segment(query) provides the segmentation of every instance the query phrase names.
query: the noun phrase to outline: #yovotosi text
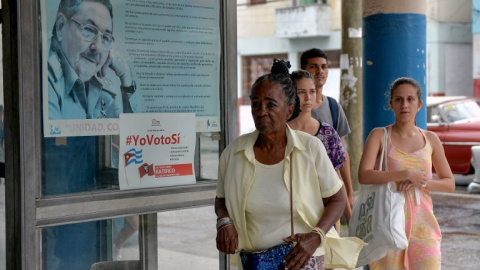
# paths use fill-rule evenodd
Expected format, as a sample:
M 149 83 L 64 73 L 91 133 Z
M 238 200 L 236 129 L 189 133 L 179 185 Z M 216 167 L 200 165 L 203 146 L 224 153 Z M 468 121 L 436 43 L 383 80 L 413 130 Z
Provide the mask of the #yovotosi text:
M 161 145 L 180 144 L 180 133 L 176 133 L 178 134 L 173 134 L 169 136 L 163 136 L 165 135 L 158 136 L 152 135 L 154 134 L 142 136 L 138 135 L 128 135 L 126 138 L 125 144 L 128 145 L 132 145 L 136 146 L 141 145 L 141 146 L 146 145 Z

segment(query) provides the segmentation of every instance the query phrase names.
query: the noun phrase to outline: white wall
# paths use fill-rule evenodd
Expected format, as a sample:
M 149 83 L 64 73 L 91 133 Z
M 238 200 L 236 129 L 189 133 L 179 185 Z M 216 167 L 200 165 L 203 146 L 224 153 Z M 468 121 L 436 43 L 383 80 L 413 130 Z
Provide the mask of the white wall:
M 427 17 L 427 23 L 436 22 L 452 22 L 465 23 L 472 24 L 472 0 L 447 0 L 441 1 L 435 0 L 437 1 L 427 1 L 427 9 L 426 13 Z
M 473 66 L 472 61 L 473 57 L 472 46 L 471 44 L 457 44 L 447 43 L 445 46 L 445 87 L 446 89 L 445 96 L 473 96 L 473 81 L 472 72 Z

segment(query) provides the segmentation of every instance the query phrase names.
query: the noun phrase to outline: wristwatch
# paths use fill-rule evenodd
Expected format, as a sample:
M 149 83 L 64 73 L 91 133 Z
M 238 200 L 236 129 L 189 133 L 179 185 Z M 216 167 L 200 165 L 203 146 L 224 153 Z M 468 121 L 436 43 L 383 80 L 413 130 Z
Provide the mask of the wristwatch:
M 132 94 L 135 92 L 136 88 L 136 82 L 133 80 L 132 79 L 131 86 L 126 87 L 122 86 L 121 87 L 121 91 L 125 93 Z

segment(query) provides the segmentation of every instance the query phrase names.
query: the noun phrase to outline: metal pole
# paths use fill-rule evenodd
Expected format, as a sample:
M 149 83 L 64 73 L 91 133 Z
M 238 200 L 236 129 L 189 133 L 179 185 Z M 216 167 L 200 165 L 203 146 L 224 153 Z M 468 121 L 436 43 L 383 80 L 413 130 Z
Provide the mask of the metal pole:
M 350 160 L 350 167 L 352 186 L 354 190 L 359 190 L 358 175 L 358 168 L 361 158 L 363 142 L 362 139 L 362 107 L 363 103 L 362 78 L 362 5 L 361 1 L 353 0 L 342 0 L 342 44 L 340 69 L 341 67 L 340 101 L 348 120 L 352 132 L 346 138 Z

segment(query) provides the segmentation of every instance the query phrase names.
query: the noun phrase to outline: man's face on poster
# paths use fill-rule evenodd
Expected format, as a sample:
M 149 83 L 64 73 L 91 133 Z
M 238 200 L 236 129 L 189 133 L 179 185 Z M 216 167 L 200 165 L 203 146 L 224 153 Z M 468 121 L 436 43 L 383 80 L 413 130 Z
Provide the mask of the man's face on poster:
M 80 6 L 79 11 L 70 18 L 66 18 L 63 14 L 58 14 L 56 24 L 57 37 L 63 52 L 72 67 L 82 81 L 88 81 L 97 73 L 107 60 L 111 47 L 107 45 L 109 38 L 112 34 L 112 19 L 108 10 L 103 4 L 89 1 L 83 1 Z M 96 37 L 92 38 L 92 30 L 97 32 Z

